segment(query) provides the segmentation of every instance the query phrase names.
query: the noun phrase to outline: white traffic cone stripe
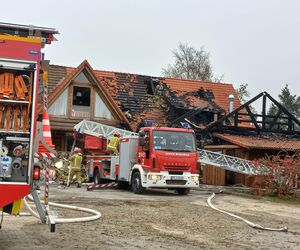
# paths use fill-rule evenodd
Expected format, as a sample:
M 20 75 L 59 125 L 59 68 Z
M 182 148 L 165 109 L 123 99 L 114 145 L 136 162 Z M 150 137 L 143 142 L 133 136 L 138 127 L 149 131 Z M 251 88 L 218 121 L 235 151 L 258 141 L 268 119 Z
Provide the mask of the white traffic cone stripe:
M 43 131 L 43 136 L 46 137 L 50 137 L 51 139 L 51 131 Z
M 49 127 L 50 123 L 48 119 L 43 119 L 42 121 L 42 125 L 48 125 Z

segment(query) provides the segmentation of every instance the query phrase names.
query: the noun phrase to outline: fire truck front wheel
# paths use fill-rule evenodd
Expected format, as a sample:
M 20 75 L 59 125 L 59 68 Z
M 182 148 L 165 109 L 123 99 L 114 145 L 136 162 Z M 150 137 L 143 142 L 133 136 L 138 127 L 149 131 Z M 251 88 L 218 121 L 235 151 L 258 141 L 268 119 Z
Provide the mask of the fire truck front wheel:
M 132 187 L 132 191 L 136 194 L 140 194 L 144 193 L 145 189 L 146 188 L 142 187 L 141 181 L 141 177 L 139 172 L 135 172 L 132 177 L 132 181 L 131 183 Z

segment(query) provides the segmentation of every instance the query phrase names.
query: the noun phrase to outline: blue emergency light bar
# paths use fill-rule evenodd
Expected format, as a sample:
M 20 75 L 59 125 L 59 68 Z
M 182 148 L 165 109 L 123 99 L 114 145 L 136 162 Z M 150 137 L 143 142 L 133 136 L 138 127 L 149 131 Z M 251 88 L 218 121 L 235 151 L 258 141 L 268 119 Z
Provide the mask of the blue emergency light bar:
M 181 122 L 182 127 L 186 129 L 189 129 L 190 127 L 190 125 L 186 122 Z
M 146 123 L 147 127 L 152 127 L 153 123 L 153 121 L 151 120 L 147 120 Z

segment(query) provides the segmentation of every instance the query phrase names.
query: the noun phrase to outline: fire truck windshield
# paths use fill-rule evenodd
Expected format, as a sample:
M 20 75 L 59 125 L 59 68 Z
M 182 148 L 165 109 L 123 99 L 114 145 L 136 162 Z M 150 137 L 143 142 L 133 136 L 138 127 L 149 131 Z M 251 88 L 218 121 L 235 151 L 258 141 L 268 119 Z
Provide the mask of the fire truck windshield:
M 196 151 L 195 138 L 193 133 L 184 132 L 166 131 L 153 131 L 153 149 L 157 150 L 166 151 L 188 152 L 194 152 Z

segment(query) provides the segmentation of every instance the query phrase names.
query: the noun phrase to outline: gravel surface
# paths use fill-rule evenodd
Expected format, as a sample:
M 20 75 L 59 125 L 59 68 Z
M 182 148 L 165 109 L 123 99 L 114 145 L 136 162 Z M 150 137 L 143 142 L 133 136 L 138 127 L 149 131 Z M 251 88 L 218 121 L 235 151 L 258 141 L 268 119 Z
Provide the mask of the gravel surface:
M 18 217 L 4 216 L 3 226 L 0 232 L 0 249 L 173 249 L 300 249 L 300 205 L 281 204 L 224 194 L 217 195 L 213 202 L 216 207 L 232 212 L 249 220 L 267 227 L 281 227 L 288 224 L 289 232 L 273 232 L 254 229 L 248 226 L 243 222 L 211 209 L 206 202 L 211 193 L 201 190 L 195 190 L 186 196 L 179 196 L 170 191 L 149 191 L 143 195 L 136 195 L 128 191 L 113 189 L 91 191 L 87 192 L 84 188 L 78 189 L 74 187 L 63 189 L 55 185 L 50 187 L 50 201 L 96 209 L 102 213 L 101 219 L 93 222 L 56 225 L 56 233 L 50 233 L 48 226 L 42 224 L 36 219 L 30 216 L 22 216 Z M 58 212 L 59 217 L 69 217 L 86 216 L 86 214 L 71 210 L 52 208 Z

